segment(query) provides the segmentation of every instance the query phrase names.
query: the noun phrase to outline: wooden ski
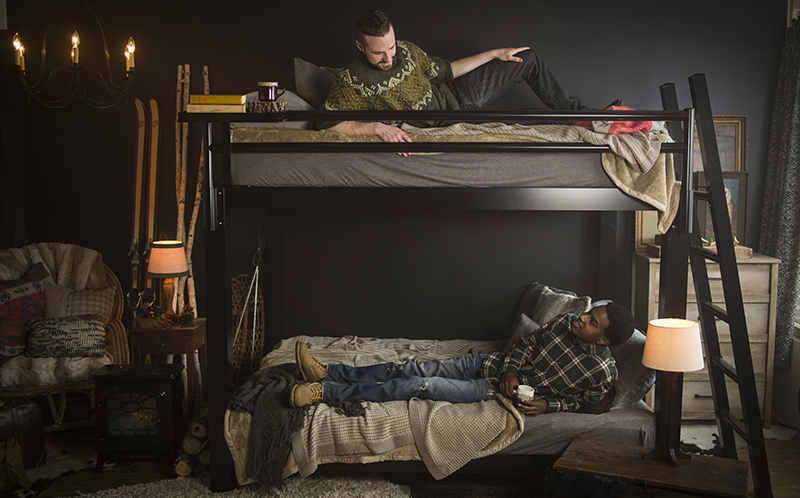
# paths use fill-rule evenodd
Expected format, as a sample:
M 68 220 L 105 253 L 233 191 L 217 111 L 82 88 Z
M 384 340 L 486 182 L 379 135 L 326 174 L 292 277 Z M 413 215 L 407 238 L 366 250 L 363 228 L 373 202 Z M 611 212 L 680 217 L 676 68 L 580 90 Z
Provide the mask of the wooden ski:
M 155 225 L 157 190 L 158 168 L 158 154 L 160 133 L 159 130 L 159 111 L 157 103 L 155 99 L 150 99 L 148 113 L 148 136 L 146 156 L 147 179 L 145 196 L 146 200 L 145 211 L 146 215 L 145 222 L 145 258 L 149 257 L 149 253 L 150 247 L 155 236 Z M 146 279 L 147 287 L 151 287 L 151 280 L 148 276 Z
M 141 100 L 135 99 L 136 123 L 136 139 L 134 181 L 134 204 L 132 226 L 132 240 L 129 252 L 131 260 L 131 273 L 130 288 L 142 291 L 144 283 L 144 261 L 142 252 L 144 248 L 142 216 L 145 206 L 144 194 L 146 178 L 145 152 L 147 137 L 147 130 L 146 126 L 147 116 L 146 110 Z

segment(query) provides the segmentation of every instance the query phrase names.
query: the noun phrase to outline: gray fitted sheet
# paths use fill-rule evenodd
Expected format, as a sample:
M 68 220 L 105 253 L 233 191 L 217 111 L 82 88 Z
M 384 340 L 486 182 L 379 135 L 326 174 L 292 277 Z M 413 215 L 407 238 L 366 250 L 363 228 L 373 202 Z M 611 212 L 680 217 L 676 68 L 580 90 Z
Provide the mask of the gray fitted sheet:
M 377 153 L 232 153 L 232 181 L 238 185 L 284 187 L 524 187 L 599 187 L 616 188 L 602 167 L 600 152 L 535 152 L 493 153 L 475 152 L 424 154 L 413 154 L 408 157 L 383 152 Z

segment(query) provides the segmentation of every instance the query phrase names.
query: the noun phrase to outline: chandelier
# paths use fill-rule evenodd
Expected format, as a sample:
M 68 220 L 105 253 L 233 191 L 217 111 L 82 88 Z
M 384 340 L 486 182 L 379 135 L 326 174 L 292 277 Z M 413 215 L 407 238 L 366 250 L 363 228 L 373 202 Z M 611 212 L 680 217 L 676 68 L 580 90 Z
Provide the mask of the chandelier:
M 70 56 L 71 64 L 57 66 L 48 73 L 46 62 L 47 40 L 53 19 L 67 0 L 63 0 L 52 12 L 46 23 L 41 48 L 41 66 L 38 79 L 34 85 L 29 84 L 26 77 L 25 47 L 18 33 L 13 37 L 15 67 L 20 76 L 21 84 L 29 100 L 33 100 L 46 107 L 53 108 L 63 108 L 75 100 L 82 100 L 92 107 L 99 108 L 108 108 L 127 98 L 135 72 L 135 63 L 134 58 L 135 44 L 132 36 L 128 41 L 124 51 L 125 65 L 125 81 L 120 86 L 115 82 L 111 70 L 111 59 L 102 26 L 93 10 L 85 0 L 80 0 L 90 13 L 95 22 L 102 40 L 105 62 L 104 72 L 87 66 L 80 62 L 83 49 L 75 20 L 75 0 L 72 0 L 72 16 L 73 30 L 69 45 L 65 45 L 60 56 L 55 57 L 66 62 L 66 54 Z M 90 91 L 83 83 L 90 84 Z M 94 97 L 88 93 L 95 93 Z

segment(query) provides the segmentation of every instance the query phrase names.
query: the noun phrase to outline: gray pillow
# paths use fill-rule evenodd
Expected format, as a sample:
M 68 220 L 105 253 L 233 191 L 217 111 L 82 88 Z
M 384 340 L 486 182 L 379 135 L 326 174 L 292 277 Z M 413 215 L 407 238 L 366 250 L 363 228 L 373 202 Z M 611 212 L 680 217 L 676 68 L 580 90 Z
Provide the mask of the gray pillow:
M 528 335 L 538 329 L 541 326 L 535 322 L 525 314 L 521 314 L 518 320 L 518 324 L 515 328 L 511 338 L 502 352 L 504 354 L 508 353 L 520 339 Z
M 552 291 L 549 287 L 545 286 L 537 302 L 533 312 L 532 319 L 537 323 L 545 324 L 557 316 L 562 313 L 571 313 L 577 315 L 583 313 L 591 307 L 591 298 L 587 296 L 578 297 L 573 294 L 568 294 Z
M 296 57 L 294 60 L 296 90 L 300 97 L 317 110 L 324 102 L 330 92 L 331 87 L 336 76 L 341 70 L 341 68 L 326 67 L 321 67 Z
M 631 337 L 622 344 L 610 347 L 611 353 L 615 360 L 618 372 L 618 379 L 614 385 L 616 395 L 612 408 L 629 406 L 635 404 L 643 398 L 655 381 L 655 371 L 643 365 L 641 361 L 646 337 L 641 331 L 635 329 Z

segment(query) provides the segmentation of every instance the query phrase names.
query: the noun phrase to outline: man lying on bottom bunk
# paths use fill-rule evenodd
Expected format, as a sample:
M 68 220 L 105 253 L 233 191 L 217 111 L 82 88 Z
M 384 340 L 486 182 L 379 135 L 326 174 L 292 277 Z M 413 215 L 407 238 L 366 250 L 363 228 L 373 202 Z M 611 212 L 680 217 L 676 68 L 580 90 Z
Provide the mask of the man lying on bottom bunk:
M 402 364 L 389 363 L 359 367 L 337 364 L 326 365 L 311 356 L 305 343 L 296 343 L 296 359 L 305 382 L 292 387 L 290 401 L 292 407 L 301 407 L 315 402 L 332 403 L 357 399 L 376 402 L 383 402 L 416 398 L 455 403 L 468 403 L 494 399 L 496 389 L 509 398 L 516 398 L 517 387 L 522 383 L 533 387 L 538 396 L 530 401 L 516 399 L 519 410 L 527 415 L 538 415 L 549 412 L 571 411 L 600 402 L 617 379 L 617 368 L 608 346 L 621 344 L 630 338 L 634 330 L 634 320 L 629 310 L 613 301 L 605 305 L 595 307 L 579 316 L 567 313 L 561 314 L 539 329 L 519 341 L 509 353 L 478 354 L 421 362 L 410 360 Z

